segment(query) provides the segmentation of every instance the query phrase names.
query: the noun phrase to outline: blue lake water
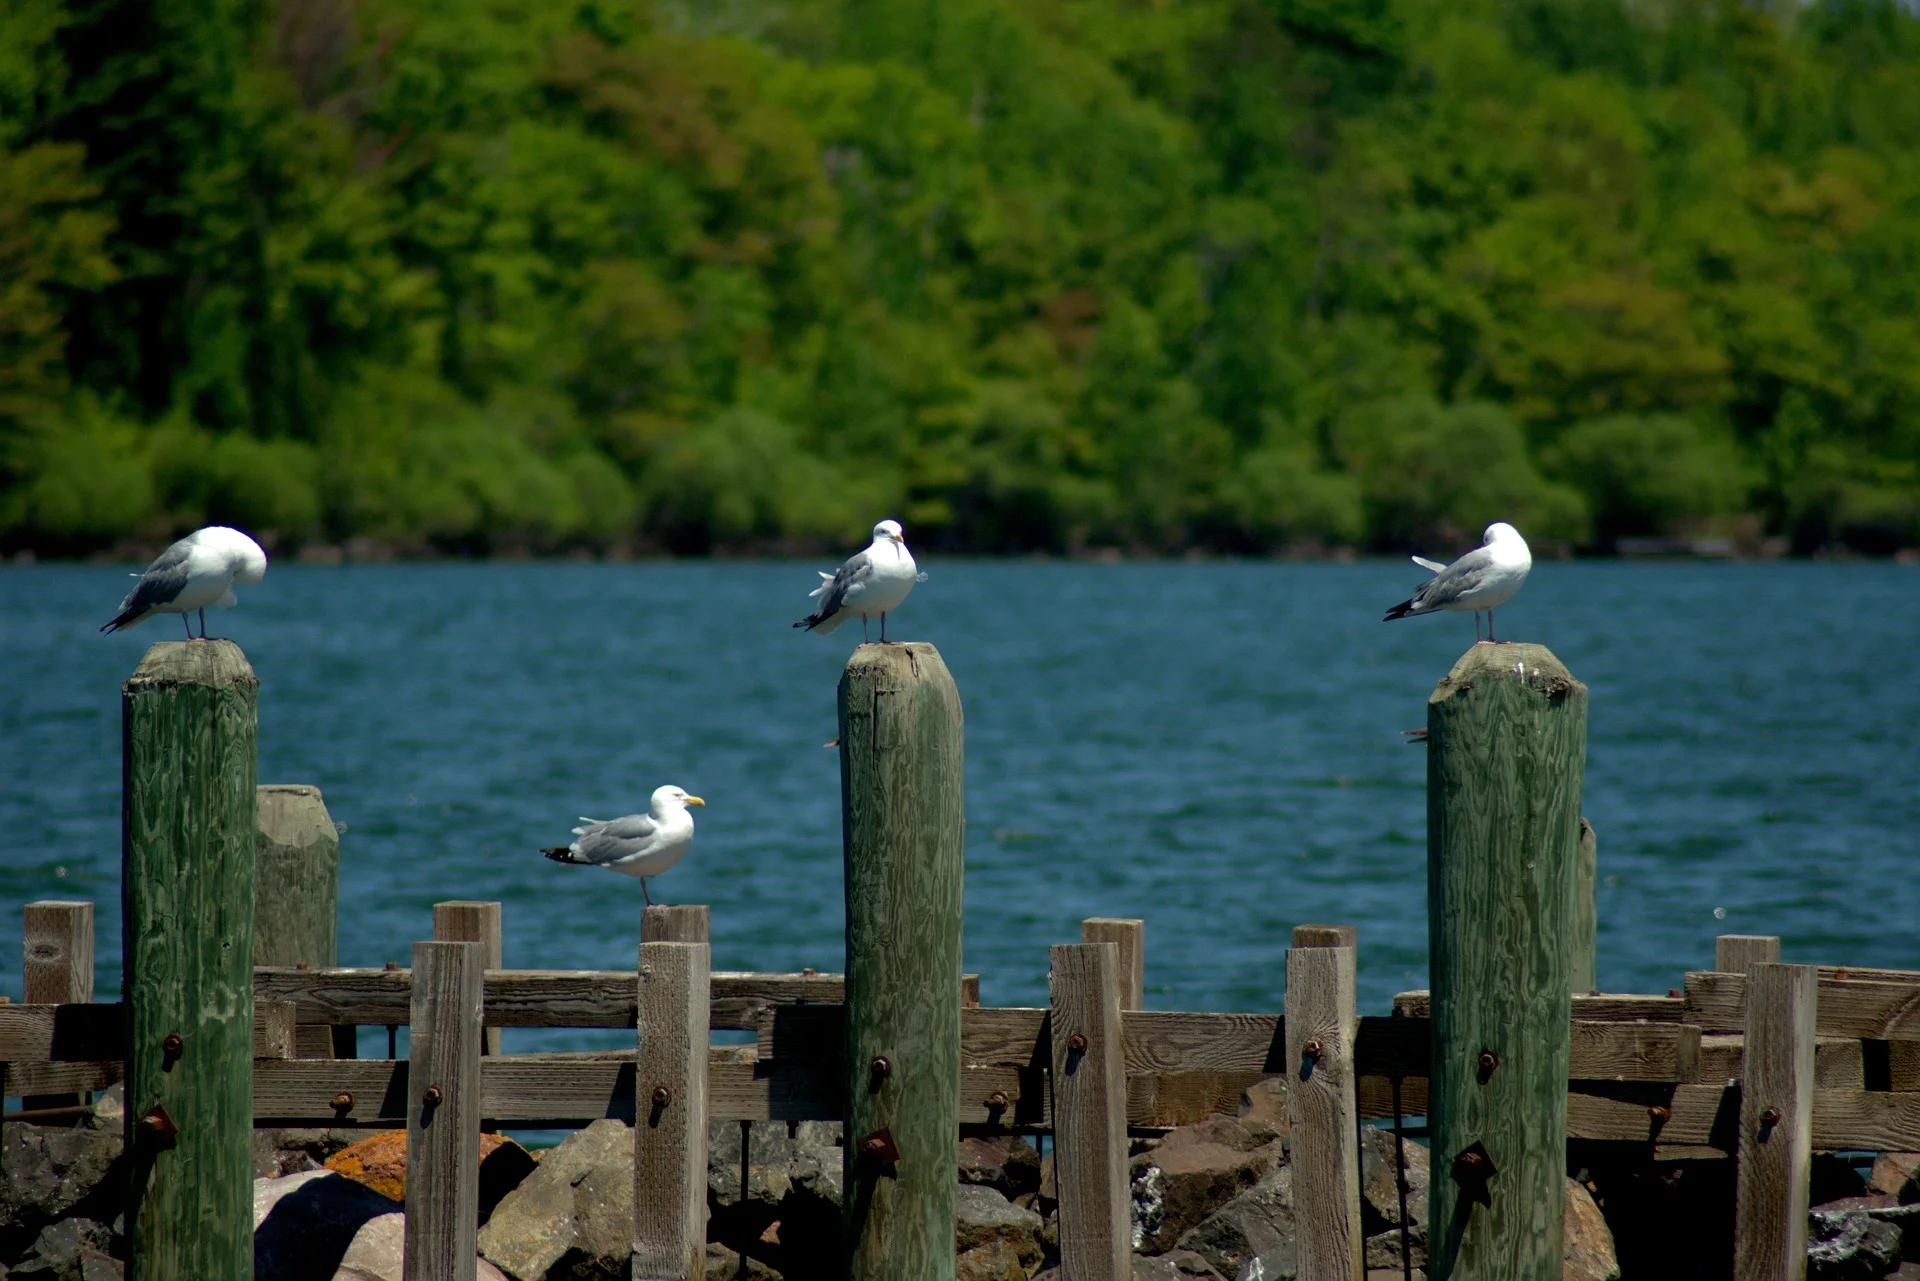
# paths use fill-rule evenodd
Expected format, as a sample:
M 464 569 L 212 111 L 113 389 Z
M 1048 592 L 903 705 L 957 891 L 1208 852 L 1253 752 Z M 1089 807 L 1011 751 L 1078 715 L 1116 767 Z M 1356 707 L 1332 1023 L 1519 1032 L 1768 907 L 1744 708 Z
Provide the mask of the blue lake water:
M 657 899 L 712 904 L 716 969 L 840 969 L 844 952 L 834 686 L 859 630 L 821 637 L 790 630 L 815 580 L 811 563 L 279 565 L 212 629 L 241 643 L 260 676 L 260 781 L 317 783 L 343 832 L 339 935 L 342 964 L 404 963 L 442 898 L 503 900 L 509 967 L 616 968 L 634 964 L 641 897 L 633 880 L 544 861 L 535 848 L 564 840 L 576 816 L 631 812 L 663 781 L 706 797 L 692 854 L 654 885 Z M 1362 1009 L 1425 982 L 1424 753 L 1400 734 L 1425 723 L 1424 698 L 1472 638 L 1470 616 L 1379 620 L 1422 576 L 1407 564 L 933 562 L 890 634 L 938 644 L 965 699 L 968 797 L 965 957 L 990 1004 L 1044 1004 L 1047 944 L 1075 940 L 1084 916 L 1140 916 L 1148 922 L 1148 1005 L 1165 1009 L 1278 1010 L 1289 927 L 1302 921 L 1358 924 Z M 1546 643 L 1592 689 L 1585 811 L 1600 833 L 1599 972 L 1607 990 L 1664 991 L 1711 961 L 1715 933 L 1781 934 L 1788 960 L 1920 966 L 1920 570 L 1891 564 L 1544 562 L 1500 620 L 1502 636 Z M 150 642 L 182 634 L 171 616 L 111 638 L 96 633 L 128 586 L 125 566 L 0 568 L 0 921 L 39 897 L 97 901 L 100 998 L 118 991 L 119 687 Z M 509 1050 L 604 1044 L 612 1034 L 509 1031 Z M 19 948 L 0 945 L 0 990 L 19 995 Z

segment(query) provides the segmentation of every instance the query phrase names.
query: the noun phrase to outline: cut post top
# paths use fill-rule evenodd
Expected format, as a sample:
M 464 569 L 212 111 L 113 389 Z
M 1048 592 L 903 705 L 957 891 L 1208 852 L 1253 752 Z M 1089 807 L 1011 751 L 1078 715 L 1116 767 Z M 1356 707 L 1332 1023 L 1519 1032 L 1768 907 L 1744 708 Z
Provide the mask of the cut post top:
M 666 942 L 707 944 L 711 937 L 709 905 L 694 905 L 650 905 L 643 908 L 642 925 L 642 943 Z
M 257 687 L 258 680 L 244 653 L 236 643 L 228 639 L 196 640 L 189 641 L 162 641 L 152 645 L 127 683 L 128 690 L 189 684 L 215 687 L 236 686 Z
M 1521 683 L 1553 700 L 1575 693 L 1584 698 L 1587 690 L 1546 646 L 1528 643 L 1509 642 L 1494 644 L 1477 644 L 1467 650 L 1455 663 L 1446 677 L 1439 682 L 1429 700 L 1430 705 L 1439 704 L 1486 681 L 1504 679 Z
M 856 648 L 846 664 L 845 679 L 853 679 L 857 676 L 876 681 L 889 681 L 901 684 L 939 682 L 952 683 L 952 678 L 937 648 L 929 642 L 890 642 L 864 644 Z

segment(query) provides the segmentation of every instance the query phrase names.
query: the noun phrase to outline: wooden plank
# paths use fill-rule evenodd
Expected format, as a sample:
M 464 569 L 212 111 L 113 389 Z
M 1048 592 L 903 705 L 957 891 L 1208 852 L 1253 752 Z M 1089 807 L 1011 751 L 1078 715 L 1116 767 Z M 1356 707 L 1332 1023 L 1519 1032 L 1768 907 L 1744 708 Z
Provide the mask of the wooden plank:
M 73 1005 L 28 1005 L 0 1004 L 0 1061 L 19 1065 L 30 1062 L 89 1061 L 123 1058 L 124 1054 L 124 1007 L 118 1003 Z
M 710 944 L 711 932 L 709 905 L 649 905 L 643 908 L 641 942 L 673 942 Z
M 1740 1104 L 1734 1276 L 1740 1281 L 1801 1281 L 1806 1272 L 1807 1215 L 1811 1165 L 1816 1008 L 1821 986 L 1814 967 L 1755 962 L 1742 978 L 1747 998 L 1746 1045 Z
M 254 995 L 250 990 L 255 882 L 257 678 L 237 644 L 218 639 L 156 643 L 123 687 L 122 991 L 126 1017 L 125 1108 L 133 1147 L 125 1217 L 128 1281 L 242 1277 L 251 1269 L 253 1140 L 250 1130 Z
M 1597 835 L 1589 820 L 1583 816 L 1580 820 L 1574 872 L 1573 905 L 1568 944 L 1572 970 L 1570 982 L 1573 995 L 1598 994 L 1597 969 Z
M 286 1059 L 296 1057 L 296 1007 L 290 1002 L 266 1001 L 255 1000 L 254 1004 L 253 1055 L 254 1060 L 271 1059 Z
M 1848 969 L 1846 978 L 1826 967 L 1811 967 L 1818 976 L 1817 1035 L 1853 1039 L 1920 1040 L 1920 979 L 1901 981 L 1854 977 L 1863 971 Z M 1747 975 L 1715 972 L 1692 972 L 1685 976 L 1686 1021 L 1700 1024 L 1708 1032 L 1733 1032 L 1744 1026 Z
M 1920 1092 L 1871 1092 L 1849 1089 L 1814 1089 L 1811 1145 L 1821 1151 L 1858 1150 L 1920 1152 Z
M 1603 993 L 1588 995 L 1573 995 L 1570 1016 L 1575 1020 L 1593 1022 L 1635 1022 L 1639 1021 L 1672 1022 L 1697 1021 L 1689 1017 L 1683 996 L 1663 996 Z M 1431 1016 L 1430 991 L 1414 990 L 1397 994 L 1392 1000 L 1396 1014 L 1425 1019 Z
M 1050 949 L 1055 1156 L 1062 1281 L 1131 1281 L 1131 1231 L 1126 1124 L 1127 1093 L 1119 1002 L 1118 949 L 1111 943 L 1055 945 Z
M 1354 1141 L 1358 1123 L 1355 1089 L 1354 1038 L 1357 1027 L 1354 948 L 1347 946 L 1296 946 L 1287 953 L 1286 988 L 1287 1104 L 1300 1281 L 1358 1281 L 1364 1270 L 1358 1149 Z
M 1357 1103 L 1362 1119 L 1390 1119 L 1394 1116 L 1392 1078 L 1363 1075 L 1357 1081 Z M 1403 1117 L 1428 1115 L 1428 1083 L 1423 1075 L 1418 1077 L 1401 1077 L 1399 1114 Z
M 432 910 L 433 940 L 447 942 L 473 942 L 482 945 L 486 970 L 500 970 L 504 964 L 502 904 L 497 901 L 445 901 L 434 904 Z M 502 1052 L 502 1032 L 498 1026 L 488 1026 L 483 1035 L 482 1054 L 497 1055 Z
M 1570 1080 L 1604 1079 L 1696 1083 L 1701 1080 L 1702 1031 L 1697 1025 L 1668 1023 L 1618 1023 L 1575 1021 L 1571 1026 Z
M 420 981 L 412 986 L 410 1005 L 410 1055 L 406 1101 L 408 1165 L 405 1194 L 404 1281 L 472 1281 L 476 1265 L 479 1197 L 479 1139 L 483 1115 L 481 1010 L 486 951 L 482 942 L 415 942 L 412 966 Z
M 124 1064 L 117 1060 L 72 1061 L 6 1064 L 5 1079 L 7 1091 L 27 1097 L 54 1095 L 75 1095 L 104 1089 L 124 1078 Z
M 1610 1087 L 1594 1083 L 1571 1089 L 1568 1104 L 1568 1137 L 1575 1139 L 1630 1143 L 1689 1144 L 1729 1149 L 1734 1145 L 1739 1091 L 1719 1084 L 1685 1085 L 1626 1083 Z
M 634 1281 L 694 1281 L 705 1276 L 708 1139 L 706 1084 L 710 1045 L 707 1025 L 709 944 L 703 941 L 643 941 L 638 964 L 638 1037 L 634 1140 L 634 1240 L 632 1274 Z M 665 924 L 686 925 L 685 917 Z M 698 925 L 706 925 L 703 907 Z
M 39 901 L 25 905 L 23 912 L 23 1002 L 30 1004 L 85 1004 L 93 1001 L 94 973 L 94 904 L 86 901 Z
M 1144 1005 L 1145 920 L 1129 918 L 1088 918 L 1082 921 L 1082 943 L 1113 942 L 1118 950 L 1121 987 L 1121 1007 L 1123 1011 L 1138 1010 Z
M 1779 963 L 1781 958 L 1780 938 L 1773 936 L 1721 935 L 1715 939 L 1715 972 L 1747 974 L 1756 963 Z

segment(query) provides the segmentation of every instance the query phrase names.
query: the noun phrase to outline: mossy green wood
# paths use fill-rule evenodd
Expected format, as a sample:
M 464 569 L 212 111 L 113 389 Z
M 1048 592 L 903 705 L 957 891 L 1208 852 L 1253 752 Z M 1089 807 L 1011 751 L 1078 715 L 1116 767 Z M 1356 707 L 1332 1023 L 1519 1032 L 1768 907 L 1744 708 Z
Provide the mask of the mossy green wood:
M 252 1276 L 252 984 L 256 833 L 256 678 L 241 649 L 226 639 L 156 643 L 123 688 L 123 988 L 126 1016 L 126 1105 L 129 1185 L 129 1281 L 241 1281 Z
M 1586 733 L 1587 691 L 1544 646 L 1480 643 L 1463 655 L 1430 698 L 1428 716 L 1428 863 L 1432 1016 L 1431 1111 L 1433 1163 L 1430 1275 L 1435 1281 L 1558 1281 L 1561 1275 L 1574 902 Z M 1475 1196 L 1470 1169 L 1465 1180 L 1453 1178 L 1456 1157 L 1480 1143 L 1495 1173 L 1484 1182 L 1485 1205 Z
M 961 923 L 964 850 L 962 707 L 954 683 L 934 646 L 917 644 L 862 645 L 847 664 L 839 689 L 847 925 L 846 961 L 845 1178 L 846 1276 L 864 1281 L 937 1281 L 954 1277 L 960 1026 Z M 883 1129 L 891 1135 L 899 1159 L 891 1164 L 861 1150 L 860 1140 Z M 873 1070 L 875 1057 L 886 1059 L 884 1073 Z

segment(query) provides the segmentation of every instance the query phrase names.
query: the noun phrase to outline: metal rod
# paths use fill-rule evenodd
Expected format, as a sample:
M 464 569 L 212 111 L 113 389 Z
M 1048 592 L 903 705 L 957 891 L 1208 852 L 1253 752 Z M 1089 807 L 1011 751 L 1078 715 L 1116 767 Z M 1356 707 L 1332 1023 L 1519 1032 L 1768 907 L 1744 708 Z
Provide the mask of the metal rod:
M 1396 1166 L 1396 1181 L 1400 1222 L 1403 1281 L 1412 1281 L 1410 1230 L 1407 1209 L 1407 1185 L 1405 1165 L 1401 1094 L 1402 1077 L 1390 1077 Z

